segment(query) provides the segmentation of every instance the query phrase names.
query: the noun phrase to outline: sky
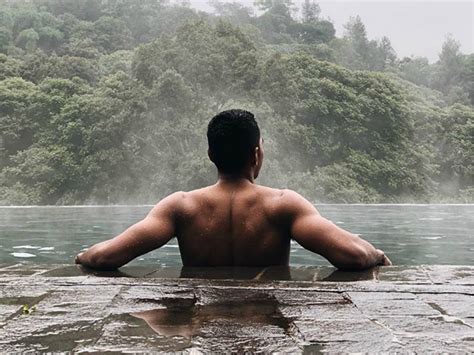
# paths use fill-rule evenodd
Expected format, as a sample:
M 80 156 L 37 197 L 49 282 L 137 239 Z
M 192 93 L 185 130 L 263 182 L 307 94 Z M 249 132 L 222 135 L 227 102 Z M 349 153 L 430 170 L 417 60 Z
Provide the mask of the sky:
M 376 39 L 386 35 L 390 40 L 399 57 L 412 56 L 426 56 L 432 63 L 437 60 L 443 42 L 448 34 L 461 43 L 461 52 L 466 54 L 474 52 L 474 0 L 433 0 L 429 1 L 411 0 L 374 0 L 370 1 L 350 0 L 323 0 L 318 2 L 321 8 L 321 17 L 329 19 L 334 23 L 337 37 L 343 36 L 343 26 L 351 16 L 359 15 L 365 25 L 369 39 Z M 212 9 L 208 4 L 208 0 L 190 0 L 191 6 L 204 11 L 211 11 Z M 253 0 L 238 0 L 238 2 L 250 7 L 253 3 Z M 295 5 L 299 7 L 303 0 L 294 0 Z M 235 2 L 232 0 L 220 0 L 226 2 Z

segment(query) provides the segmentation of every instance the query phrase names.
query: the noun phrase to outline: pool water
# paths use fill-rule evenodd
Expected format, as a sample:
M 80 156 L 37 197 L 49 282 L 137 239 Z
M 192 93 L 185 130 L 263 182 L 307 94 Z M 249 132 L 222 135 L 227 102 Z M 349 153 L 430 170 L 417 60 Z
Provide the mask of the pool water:
M 347 205 L 319 205 L 318 209 L 322 215 L 330 219 L 341 227 L 359 234 L 379 248 L 385 251 L 395 265 L 435 264 L 474 265 L 474 205 Z M 0 264 L 18 263 L 51 264 L 72 263 L 74 256 L 80 251 L 95 243 L 113 237 L 145 216 L 152 206 L 83 206 L 79 207 L 0 207 Z M 175 238 L 165 246 L 132 261 L 133 265 L 180 266 L 181 262 L 177 242 Z M 296 243 L 292 241 L 290 264 L 294 266 L 309 265 L 329 265 L 324 258 L 305 250 Z

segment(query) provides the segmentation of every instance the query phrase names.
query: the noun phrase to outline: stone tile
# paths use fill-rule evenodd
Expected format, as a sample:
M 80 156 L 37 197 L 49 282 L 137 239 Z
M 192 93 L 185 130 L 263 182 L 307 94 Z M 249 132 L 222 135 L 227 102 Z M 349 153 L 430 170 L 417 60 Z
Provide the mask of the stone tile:
M 206 338 L 196 337 L 193 341 L 192 347 L 187 350 L 191 353 L 195 352 L 204 354 L 213 353 L 221 354 L 226 353 L 236 353 L 240 354 L 245 353 L 255 353 L 258 348 L 258 353 L 269 354 L 274 353 L 293 354 L 302 352 L 302 346 L 299 346 L 293 342 L 290 338 L 261 337 L 255 336 L 241 337 L 230 336 L 232 337 Z
M 99 339 L 92 344 L 79 344 L 74 348 L 74 352 L 135 352 L 154 352 L 158 351 L 163 352 L 174 352 L 181 351 L 191 346 L 191 340 L 187 338 L 179 336 L 168 337 L 158 334 L 141 319 L 132 316 L 128 314 L 111 316 L 102 327 Z
M 380 344 L 392 342 L 394 336 L 389 330 L 368 320 L 358 320 L 354 319 L 349 321 L 345 320 L 313 320 L 295 321 L 294 323 L 306 342 L 352 342 L 356 343 L 364 342 L 368 346 L 374 346 L 374 350 L 380 348 Z
M 474 286 L 474 266 L 456 266 L 434 265 L 428 265 L 422 266 L 432 281 L 435 283 L 450 285 L 465 285 Z
M 348 299 L 344 298 L 342 293 L 330 292 L 319 292 L 316 290 L 312 291 L 308 290 L 297 290 L 287 289 L 285 290 L 276 290 L 271 293 L 273 294 L 280 304 L 285 305 L 306 305 L 327 304 L 331 304 L 338 303 L 342 304 L 350 302 Z
M 316 320 L 343 320 L 364 319 L 366 318 L 357 307 L 349 303 L 343 304 L 335 304 L 315 305 L 293 306 L 279 306 L 280 311 L 284 317 L 295 320 L 307 320 L 311 321 Z
M 425 271 L 422 267 L 391 266 L 389 267 L 380 267 L 378 273 L 377 277 L 379 281 L 385 282 L 396 283 L 403 283 L 430 284 L 432 283 Z
M 416 317 L 412 316 L 398 317 L 393 316 L 387 317 L 378 317 L 374 319 L 392 330 L 394 334 L 398 334 L 405 337 L 410 336 L 417 337 L 441 339 L 454 339 L 462 337 L 474 337 L 474 329 L 470 326 L 451 318 L 446 318 L 440 315 L 441 316 L 430 316 Z
M 3 266 L 0 270 L 0 278 L 7 276 L 29 276 L 37 274 L 51 269 L 51 266 L 47 265 L 40 265 L 42 264 L 36 265 L 15 264 L 11 265 Z
M 409 352 L 421 353 L 425 354 L 432 353 L 430 354 L 451 353 L 449 354 L 458 353 L 463 353 L 467 354 L 472 352 L 474 348 L 474 341 L 471 339 L 464 340 L 462 339 L 454 339 L 450 340 L 442 339 L 429 338 L 425 337 L 399 336 L 399 340 L 403 343 L 403 345 L 407 350 Z
M 461 317 L 465 319 L 469 319 L 469 321 L 474 327 L 474 295 L 459 294 L 453 293 L 449 293 L 445 294 L 423 294 L 419 296 L 424 302 L 430 305 L 434 308 L 440 310 L 440 313 L 445 314 L 450 316 Z
M 428 305 L 411 294 L 389 293 L 375 293 L 367 295 L 367 293 L 348 292 L 349 296 L 360 311 L 369 318 L 372 318 L 384 315 L 397 316 L 422 316 L 437 315 L 440 313 Z

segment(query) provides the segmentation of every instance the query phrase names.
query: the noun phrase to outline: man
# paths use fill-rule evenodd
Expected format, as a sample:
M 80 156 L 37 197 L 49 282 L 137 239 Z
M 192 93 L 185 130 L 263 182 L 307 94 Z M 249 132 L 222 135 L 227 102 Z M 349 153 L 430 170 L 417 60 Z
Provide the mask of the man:
M 228 110 L 218 114 L 209 122 L 207 134 L 209 146 L 208 156 L 218 169 L 218 182 L 214 185 L 189 192 L 177 192 L 161 200 L 146 217 L 113 239 L 96 244 L 76 257 L 76 263 L 96 269 L 112 269 L 120 267 L 138 256 L 160 247 L 176 236 L 178 240 L 183 266 L 255 266 L 288 265 L 291 239 L 295 240 L 305 248 L 323 256 L 339 269 L 350 270 L 360 270 L 379 265 L 391 265 L 390 261 L 381 250 L 375 249 L 371 244 L 357 236 L 342 229 L 320 215 L 314 206 L 297 193 L 290 190 L 279 190 L 257 185 L 254 181 L 258 176 L 263 162 L 264 152 L 259 128 L 252 113 L 242 110 Z

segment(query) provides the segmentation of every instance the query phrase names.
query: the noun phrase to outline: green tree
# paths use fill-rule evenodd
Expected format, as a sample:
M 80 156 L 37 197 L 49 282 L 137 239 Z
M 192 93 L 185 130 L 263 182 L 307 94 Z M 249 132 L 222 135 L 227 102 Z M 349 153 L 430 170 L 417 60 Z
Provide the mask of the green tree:
M 321 9 L 318 3 L 317 3 L 313 0 L 305 0 L 302 5 L 302 19 L 303 23 L 315 23 L 319 21 L 319 17 L 321 12 Z
M 0 53 L 7 53 L 7 50 L 10 45 L 11 39 L 12 39 L 12 35 L 11 31 L 7 28 L 2 26 L 1 28 L 0 26 Z
M 38 44 L 40 37 L 38 33 L 33 29 L 29 28 L 31 29 L 26 29 L 21 31 L 18 35 L 15 41 L 16 45 L 26 50 L 26 52 L 30 53 L 34 51 L 38 46 Z

